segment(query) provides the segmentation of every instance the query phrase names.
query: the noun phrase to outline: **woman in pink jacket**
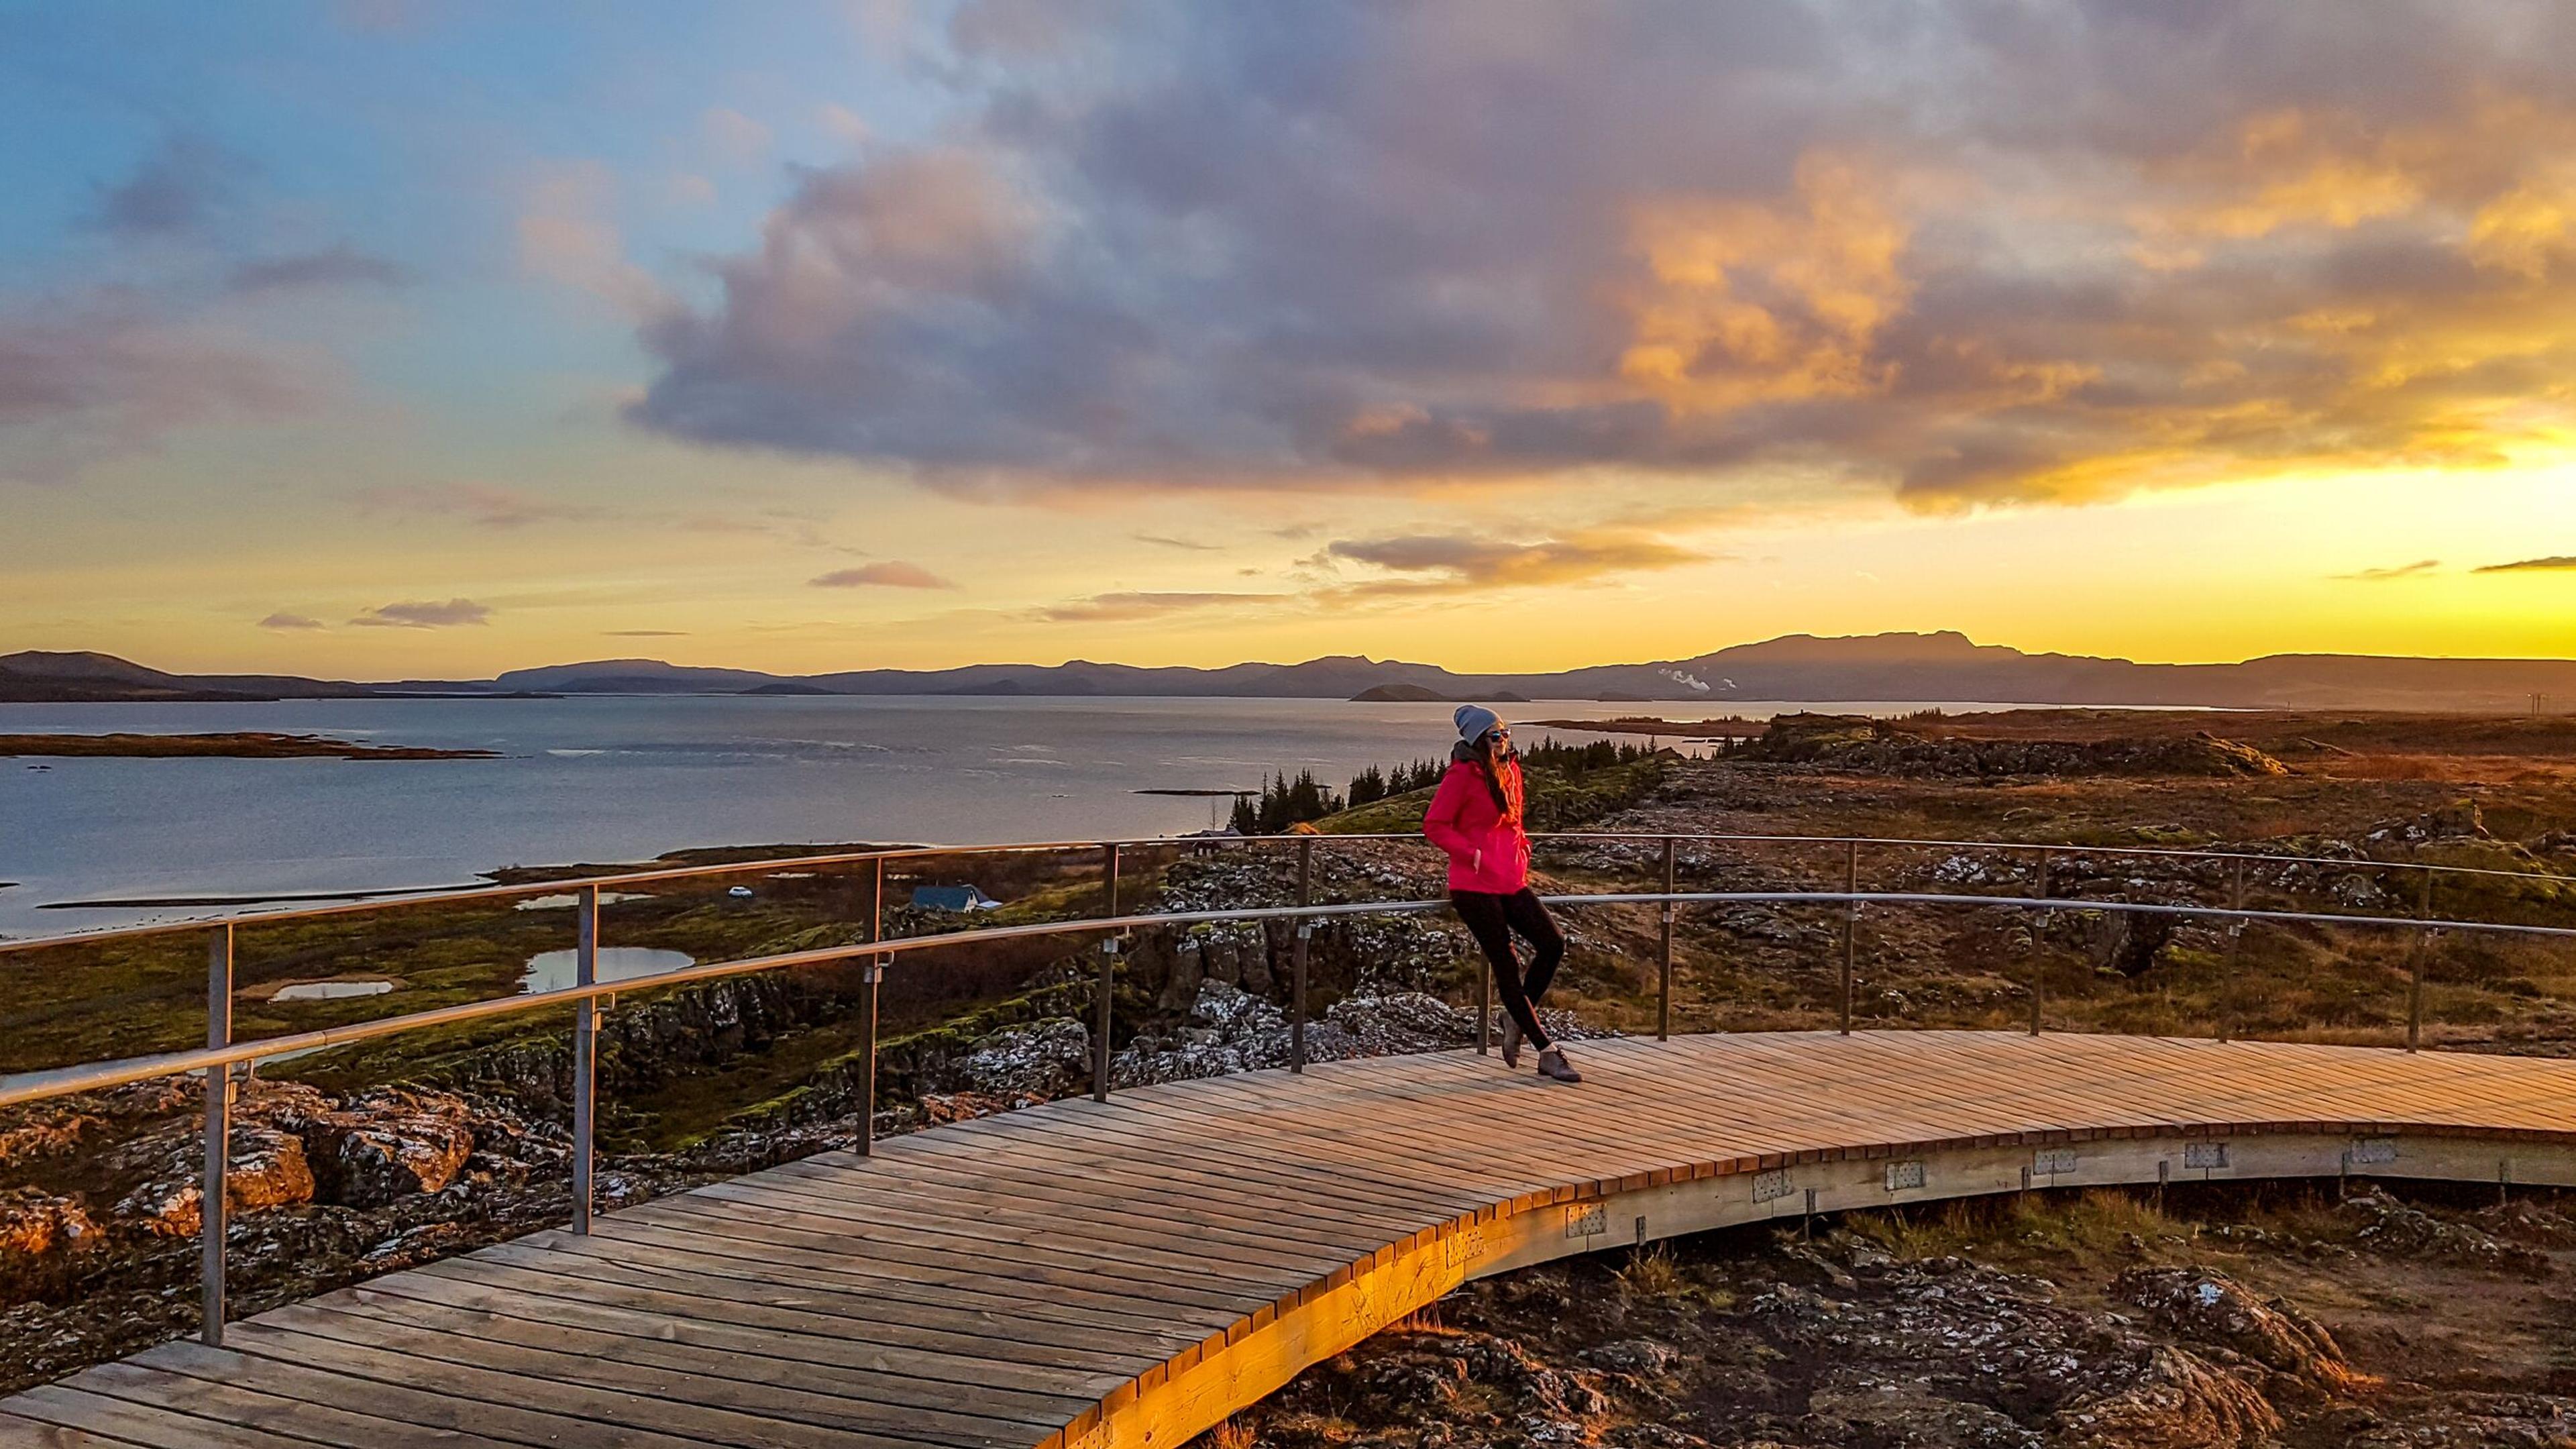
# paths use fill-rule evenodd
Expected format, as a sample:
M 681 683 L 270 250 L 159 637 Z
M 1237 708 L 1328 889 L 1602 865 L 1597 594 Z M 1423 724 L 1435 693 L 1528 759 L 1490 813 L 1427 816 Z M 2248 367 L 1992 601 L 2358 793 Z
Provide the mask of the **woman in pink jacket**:
M 1528 883 L 1530 849 L 1524 825 L 1524 780 L 1507 725 L 1489 708 L 1465 704 L 1454 715 L 1461 738 L 1424 818 L 1424 834 L 1450 856 L 1449 891 L 1454 907 L 1491 962 L 1506 1013 L 1501 1031 L 1505 1064 L 1517 1069 L 1523 1038 L 1538 1048 L 1538 1074 L 1569 1084 L 1582 1080 L 1539 1021 L 1534 1006 L 1549 984 L 1564 954 L 1564 937 Z M 1534 956 L 1524 978 L 1511 938 L 1516 932 L 1531 943 Z

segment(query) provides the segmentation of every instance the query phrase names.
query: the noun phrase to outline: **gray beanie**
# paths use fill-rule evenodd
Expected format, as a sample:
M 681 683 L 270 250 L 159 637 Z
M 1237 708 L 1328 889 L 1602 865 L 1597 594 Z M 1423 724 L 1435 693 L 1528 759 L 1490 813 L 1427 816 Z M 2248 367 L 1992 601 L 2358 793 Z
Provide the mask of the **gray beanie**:
M 1488 733 L 1505 724 L 1495 711 L 1478 704 L 1464 704 L 1457 709 L 1453 717 L 1461 739 L 1468 743 L 1478 742 Z

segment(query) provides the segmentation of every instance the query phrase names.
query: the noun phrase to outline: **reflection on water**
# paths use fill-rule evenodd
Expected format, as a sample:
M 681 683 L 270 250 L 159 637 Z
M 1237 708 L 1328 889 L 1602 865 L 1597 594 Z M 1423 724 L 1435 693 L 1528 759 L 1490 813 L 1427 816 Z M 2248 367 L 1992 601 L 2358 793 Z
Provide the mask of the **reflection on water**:
M 695 958 L 685 953 L 666 949 L 627 947 L 600 947 L 597 952 L 597 979 L 604 982 L 650 976 L 695 964 Z M 519 985 L 523 994 L 562 989 L 576 984 L 578 966 L 576 950 L 564 949 L 542 952 L 531 959 Z

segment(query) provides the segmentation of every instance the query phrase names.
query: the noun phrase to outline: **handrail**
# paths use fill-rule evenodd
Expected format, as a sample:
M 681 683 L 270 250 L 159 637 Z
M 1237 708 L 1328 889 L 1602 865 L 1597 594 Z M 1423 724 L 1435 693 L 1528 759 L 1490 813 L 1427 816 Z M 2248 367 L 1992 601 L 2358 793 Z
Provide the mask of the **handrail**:
M 763 972 L 1046 936 L 1119 935 L 1146 928 L 1426 913 L 1450 908 L 1447 900 L 1408 900 L 1145 914 L 1052 921 L 841 945 L 682 967 L 641 977 L 508 996 L 234 1044 L 0 1076 L 0 1108 L 295 1053 L 305 1053 L 433 1027 Z M 1827 905 L 1925 905 L 2153 914 L 2252 922 L 2319 923 L 2576 939 L 2576 928 L 2448 919 L 2354 915 L 2059 897 L 1978 896 L 1936 892 L 1740 891 L 1549 895 L 1541 899 L 1553 906 L 1736 904 Z
M 184 920 L 0 941 L 0 955 L 206 930 L 213 927 L 270 925 L 356 913 L 481 900 L 497 900 L 656 883 L 910 859 L 1146 847 L 1183 848 L 1195 845 L 1276 845 L 1302 841 L 1426 843 L 1417 832 L 1376 832 L 1326 835 L 1167 836 L 972 845 L 916 845 L 798 857 L 779 857 L 460 889 L 429 888 L 325 905 L 194 917 Z M 1628 832 L 1550 831 L 1529 833 L 1533 841 L 1590 842 L 1686 842 L 1863 846 L 2178 858 L 2339 867 L 2356 870 L 2411 871 L 2575 884 L 2576 875 L 2420 862 L 2140 846 L 1731 832 Z

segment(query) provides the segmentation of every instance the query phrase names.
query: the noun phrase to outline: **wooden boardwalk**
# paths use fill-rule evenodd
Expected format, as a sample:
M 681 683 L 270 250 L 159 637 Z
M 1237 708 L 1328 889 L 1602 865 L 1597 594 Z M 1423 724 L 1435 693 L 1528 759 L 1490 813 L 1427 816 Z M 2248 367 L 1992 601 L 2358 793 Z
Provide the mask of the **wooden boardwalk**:
M 2336 1173 L 2576 1185 L 2576 1061 L 2079 1035 L 1901 1032 L 1742 1035 L 1580 1044 L 1584 1086 L 1550 1085 L 1468 1052 L 1369 1060 L 1124 1091 L 1104 1105 L 1082 1099 L 888 1140 L 869 1158 L 833 1153 L 606 1216 L 588 1239 L 553 1230 L 235 1323 L 225 1350 L 174 1342 L 0 1402 L 0 1446 L 561 1446 L 565 1449 L 1170 1446 L 1467 1278 L 1562 1256 L 1765 1217 L 2037 1186 Z

